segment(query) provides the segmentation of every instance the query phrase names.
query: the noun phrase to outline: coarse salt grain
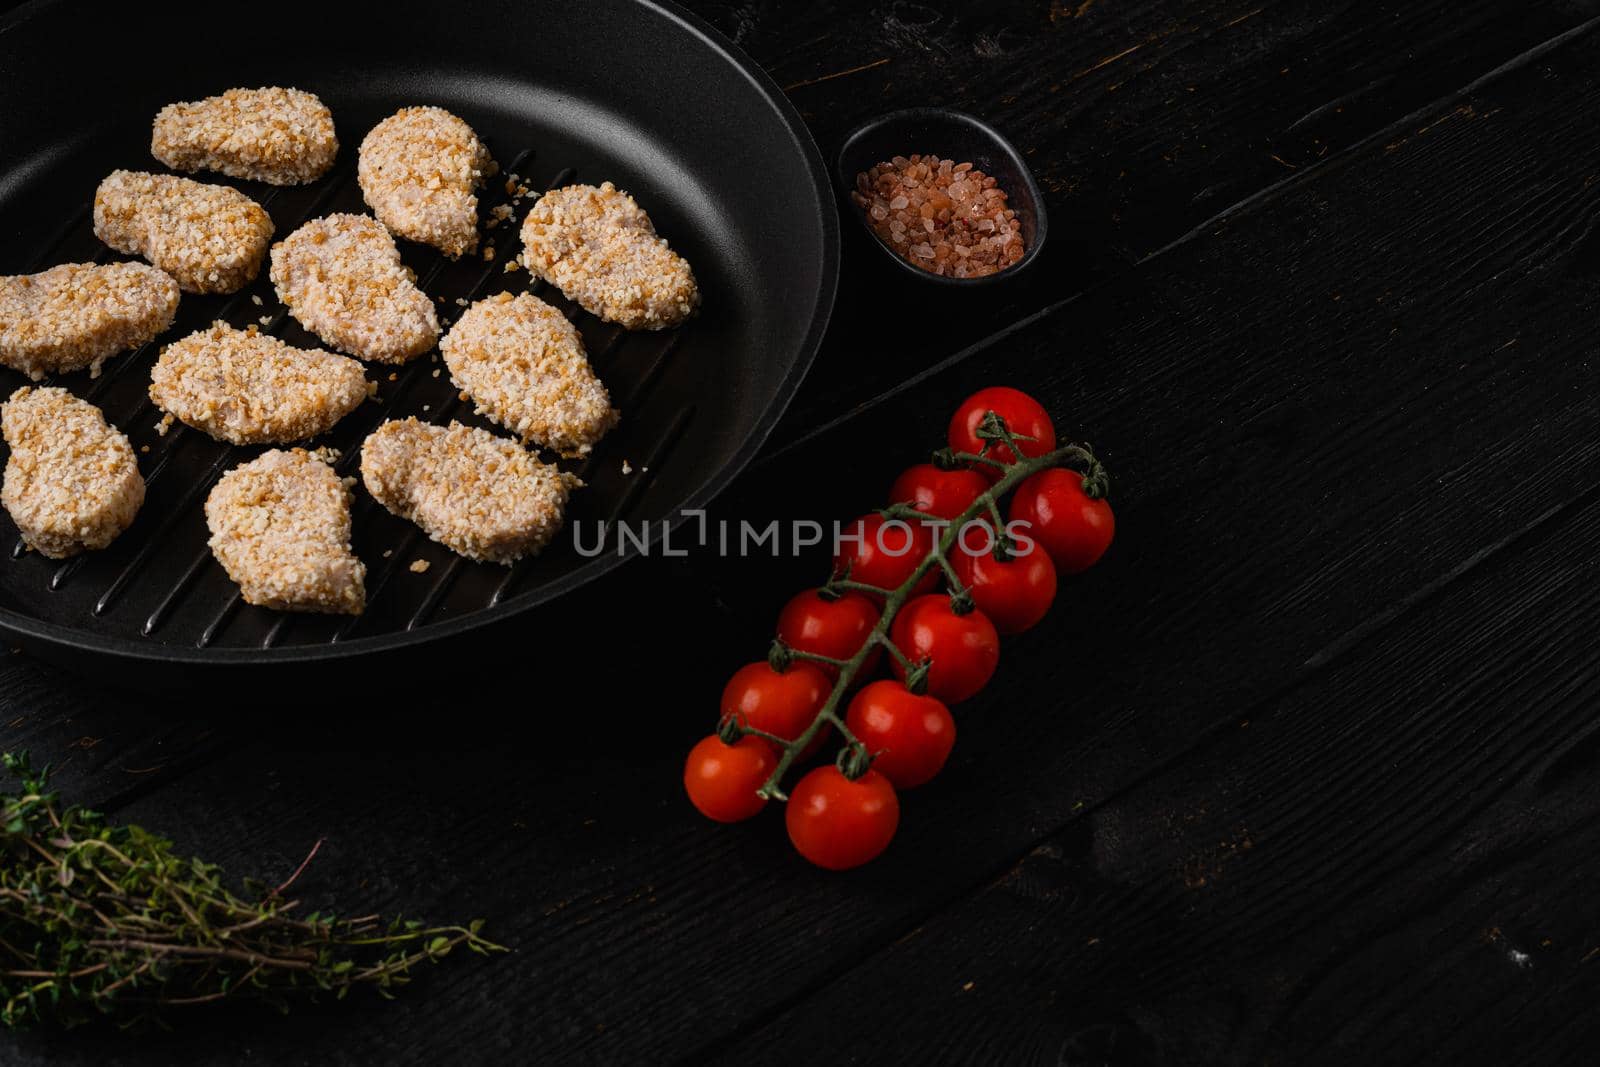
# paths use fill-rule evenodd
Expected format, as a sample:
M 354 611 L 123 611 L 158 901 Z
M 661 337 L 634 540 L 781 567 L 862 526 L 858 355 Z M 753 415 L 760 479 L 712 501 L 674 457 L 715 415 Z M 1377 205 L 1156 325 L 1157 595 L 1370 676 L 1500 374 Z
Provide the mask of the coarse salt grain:
M 870 227 L 895 253 L 920 268 L 942 276 L 970 279 L 996 273 L 1018 263 L 1025 251 L 1020 222 L 1008 205 L 1007 195 L 994 180 L 968 162 L 959 163 L 931 155 L 897 156 L 858 175 L 852 199 L 864 212 Z

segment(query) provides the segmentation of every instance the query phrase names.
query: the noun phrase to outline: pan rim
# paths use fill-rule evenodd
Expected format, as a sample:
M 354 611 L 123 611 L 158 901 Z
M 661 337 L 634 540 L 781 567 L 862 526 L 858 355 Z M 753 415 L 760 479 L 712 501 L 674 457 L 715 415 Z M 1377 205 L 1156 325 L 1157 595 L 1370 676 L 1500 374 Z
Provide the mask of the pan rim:
M 836 302 L 840 262 L 840 222 L 831 175 L 816 140 L 776 81 L 733 41 L 696 14 L 669 0 L 632 0 L 641 7 L 654 10 L 706 44 L 746 78 L 778 116 L 804 159 L 815 192 L 822 231 L 822 276 L 813 312 L 794 361 L 777 386 L 775 395 L 731 459 L 686 498 L 641 546 L 625 544 L 621 551 L 593 558 L 557 580 L 500 603 L 414 629 L 329 643 L 258 648 L 150 644 L 133 638 L 97 633 L 49 622 L 0 606 L 0 629 L 21 640 L 43 642 L 66 651 L 91 653 L 133 663 L 182 665 L 202 667 L 330 662 L 435 643 L 508 620 L 593 581 L 649 550 L 688 520 L 690 512 L 707 506 L 750 464 L 782 416 L 819 351 Z M 0 18 L 0 37 L 40 12 L 67 0 L 30 0 Z

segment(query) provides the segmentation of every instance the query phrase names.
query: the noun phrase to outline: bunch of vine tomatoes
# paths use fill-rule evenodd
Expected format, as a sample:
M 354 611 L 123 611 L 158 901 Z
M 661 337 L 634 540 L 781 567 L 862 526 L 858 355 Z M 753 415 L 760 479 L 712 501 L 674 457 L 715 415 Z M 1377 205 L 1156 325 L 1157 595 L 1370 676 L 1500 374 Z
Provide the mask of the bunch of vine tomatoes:
M 1048 414 L 1034 398 L 1016 389 L 992 386 L 967 397 L 948 425 L 948 450 L 931 462 L 910 466 L 894 480 L 887 502 L 948 522 L 967 518 L 942 563 L 927 566 L 910 590 L 902 590 L 934 552 L 941 530 L 874 511 L 843 527 L 829 584 L 797 593 L 778 613 L 774 654 L 735 671 L 722 693 L 719 729 L 692 747 L 683 777 L 690 802 L 713 821 L 736 822 L 756 816 L 768 802 L 763 790 L 794 743 L 810 728 L 841 686 L 840 671 L 871 640 L 875 644 L 848 684 L 862 684 L 850 698 L 841 722 L 855 740 L 834 763 L 813 767 L 789 793 L 785 824 L 796 851 L 818 866 L 839 871 L 868 862 L 887 848 L 899 824 L 898 791 L 925 784 L 939 773 L 954 747 L 957 723 L 948 708 L 981 692 L 998 666 L 1001 635 L 1021 634 L 1042 620 L 1055 598 L 1059 576 L 1080 573 L 1100 559 L 1112 541 L 1115 522 L 1103 481 L 1062 466 L 1046 466 L 1016 484 L 1003 527 L 999 499 L 974 508 L 1014 463 L 1056 452 L 1056 433 Z M 885 610 L 896 610 L 887 630 L 889 656 L 873 637 Z M 822 746 L 827 730 L 821 729 L 795 758 L 808 759 Z M 869 680 L 885 659 L 893 676 Z M 1009 433 L 997 439 L 995 416 Z

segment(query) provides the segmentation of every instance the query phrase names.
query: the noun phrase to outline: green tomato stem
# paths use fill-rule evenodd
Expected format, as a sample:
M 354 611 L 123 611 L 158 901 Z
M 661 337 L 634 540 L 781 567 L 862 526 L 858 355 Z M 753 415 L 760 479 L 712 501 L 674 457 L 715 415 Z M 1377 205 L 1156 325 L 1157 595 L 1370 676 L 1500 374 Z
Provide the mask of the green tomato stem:
M 757 791 L 764 799 L 788 800 L 781 783 L 796 759 L 828 725 L 838 728 L 847 746 L 864 753 L 866 748 L 847 728 L 838 708 L 877 645 L 886 646 L 908 672 L 925 666 L 912 663 L 887 636 L 896 616 L 932 567 L 942 567 L 958 591 L 962 592 L 947 557 L 964 525 L 986 512 L 999 520 L 999 500 L 1024 480 L 1042 470 L 1072 462 L 1085 466 L 1085 491 L 1092 497 L 1103 496 L 1110 482 L 1102 464 L 1086 446 L 1068 444 L 1036 457 L 1025 457 L 1003 419 L 991 412 L 995 439 L 1005 442 L 1012 450 L 1013 462 L 1004 462 L 968 453 L 950 453 L 951 460 L 985 465 L 1002 471 L 1000 478 L 976 498 L 960 516 L 949 522 L 934 546 L 902 584 L 892 591 L 840 579 L 834 579 L 824 588 L 869 591 L 885 598 L 879 621 L 854 655 L 842 661 L 789 650 L 793 657 L 824 662 L 839 669 L 833 689 L 807 728 L 795 738 L 781 745 L 780 759 L 769 777 Z M 880 512 L 889 518 L 941 520 L 903 504 L 894 504 Z M 1004 523 L 996 533 L 1004 535 Z

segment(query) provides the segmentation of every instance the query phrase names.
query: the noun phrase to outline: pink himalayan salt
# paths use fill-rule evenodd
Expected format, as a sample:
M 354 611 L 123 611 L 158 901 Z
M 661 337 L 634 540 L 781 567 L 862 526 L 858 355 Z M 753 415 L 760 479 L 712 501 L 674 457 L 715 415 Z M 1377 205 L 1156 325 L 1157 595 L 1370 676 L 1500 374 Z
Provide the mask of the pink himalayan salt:
M 870 227 L 897 254 L 925 271 L 957 278 L 974 278 L 996 273 L 1018 262 L 1025 251 L 1020 224 L 995 179 L 974 168 L 970 162 L 957 163 L 931 155 L 896 156 L 857 176 L 857 188 L 851 196 L 866 213 Z

